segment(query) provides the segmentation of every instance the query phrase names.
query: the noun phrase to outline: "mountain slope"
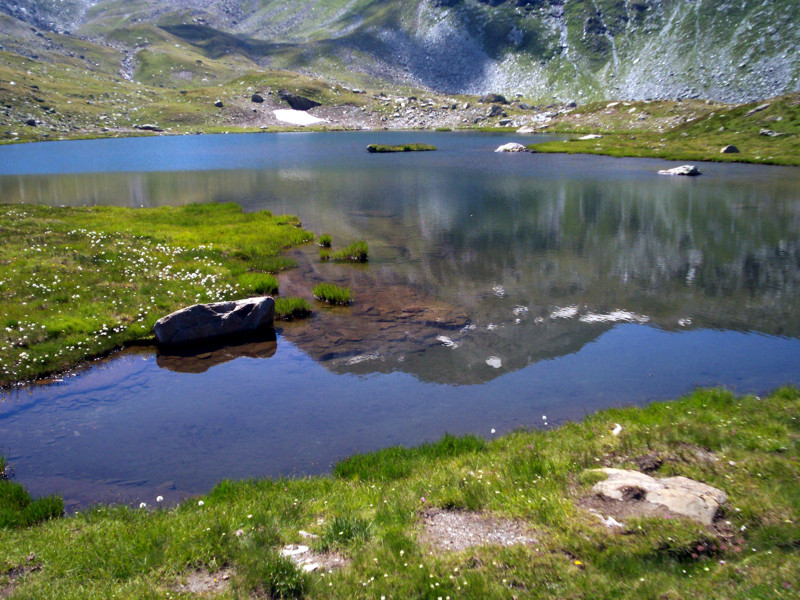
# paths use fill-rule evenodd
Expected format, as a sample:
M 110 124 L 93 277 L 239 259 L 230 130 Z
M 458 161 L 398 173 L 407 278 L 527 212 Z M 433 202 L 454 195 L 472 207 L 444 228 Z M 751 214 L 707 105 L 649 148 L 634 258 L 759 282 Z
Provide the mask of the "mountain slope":
M 77 34 L 94 41 L 106 41 L 138 52 L 149 44 L 128 32 L 147 23 L 166 28 L 173 35 L 214 54 L 215 58 L 238 55 L 260 65 L 306 71 L 350 82 L 383 81 L 420 86 L 447 93 L 481 93 L 492 91 L 529 97 L 584 100 L 612 97 L 626 99 L 700 97 L 729 102 L 751 101 L 800 89 L 800 4 L 793 0 L 496 0 L 228 0 L 223 2 L 178 0 L 103 0 L 90 6 L 86 0 L 68 0 L 58 12 L 42 0 L 16 0 L 8 13 L 41 27 L 50 22 L 61 28 L 75 23 Z

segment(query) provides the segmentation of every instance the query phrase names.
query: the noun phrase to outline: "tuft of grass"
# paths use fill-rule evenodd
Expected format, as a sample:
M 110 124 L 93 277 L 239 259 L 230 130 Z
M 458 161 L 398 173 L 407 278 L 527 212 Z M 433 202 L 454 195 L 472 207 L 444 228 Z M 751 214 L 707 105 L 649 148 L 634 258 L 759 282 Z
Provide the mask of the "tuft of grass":
M 333 260 L 337 262 L 367 262 L 368 258 L 368 245 L 366 241 L 360 240 L 336 252 L 332 256 Z
M 4 477 L 0 477 L 0 529 L 27 527 L 40 523 L 44 521 L 61 517 L 64 512 L 63 498 L 56 496 L 41 497 L 34 500 L 23 486 Z M 2 464 L 0 473 L 5 473 L 6 465 Z
M 318 245 L 323 248 L 330 248 L 332 243 L 332 236 L 329 234 L 321 234 L 318 239 Z
M 369 540 L 371 533 L 371 527 L 369 522 L 363 519 L 352 516 L 336 516 L 328 523 L 324 532 L 319 538 L 315 545 L 316 549 L 320 551 L 325 552 L 332 550 L 356 546 L 364 543 Z
M 243 292 L 261 295 L 270 295 L 277 294 L 279 289 L 279 284 L 277 278 L 273 275 L 265 273 L 246 273 L 239 276 L 239 281 L 240 287 Z
M 326 262 L 330 260 L 332 256 L 332 253 L 330 249 L 324 248 L 320 248 L 319 253 L 319 258 L 321 262 Z
M 371 153 L 386 153 L 405 152 L 428 151 L 434 151 L 438 149 L 435 146 L 426 144 L 416 143 L 411 144 L 389 145 L 371 144 L 367 146 L 367 151 Z
M 313 294 L 318 299 L 333 304 L 350 304 L 352 301 L 352 294 L 349 287 L 343 287 L 329 283 L 320 283 L 313 288 Z
M 234 590 L 243 593 L 245 597 L 287 598 L 302 598 L 308 586 L 308 576 L 295 566 L 289 558 L 282 556 L 274 549 L 266 549 L 259 552 L 249 552 L 240 557 L 236 564 L 237 568 L 236 576 L 234 580 Z
M 306 318 L 312 314 L 312 309 L 310 304 L 306 299 L 295 297 L 279 297 L 275 299 L 275 318 L 282 320 L 292 320 Z

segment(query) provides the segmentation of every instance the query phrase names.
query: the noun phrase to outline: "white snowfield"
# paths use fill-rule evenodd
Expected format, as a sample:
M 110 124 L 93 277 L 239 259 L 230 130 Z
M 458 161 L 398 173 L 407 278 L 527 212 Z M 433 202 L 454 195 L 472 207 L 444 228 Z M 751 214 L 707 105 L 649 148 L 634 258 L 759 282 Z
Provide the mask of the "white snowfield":
M 318 118 L 311 115 L 304 111 L 289 109 L 280 109 L 274 111 L 275 118 L 280 121 L 296 125 L 303 126 L 311 125 L 327 121 L 324 119 Z

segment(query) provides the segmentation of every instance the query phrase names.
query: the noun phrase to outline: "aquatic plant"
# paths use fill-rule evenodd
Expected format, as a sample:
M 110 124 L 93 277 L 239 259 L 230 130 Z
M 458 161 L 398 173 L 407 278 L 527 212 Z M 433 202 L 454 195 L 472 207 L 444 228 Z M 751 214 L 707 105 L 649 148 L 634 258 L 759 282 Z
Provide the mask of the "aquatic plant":
M 278 293 L 279 285 L 277 278 L 273 275 L 266 273 L 246 273 L 239 276 L 239 283 L 243 292 L 261 295 L 270 295 Z
M 310 304 L 306 299 L 295 297 L 279 297 L 275 299 L 275 319 L 288 320 L 300 319 L 308 317 L 312 314 L 312 309 Z
M 318 245 L 323 248 L 330 248 L 332 243 L 332 236 L 329 234 L 321 234 L 318 239 Z
M 337 262 L 367 262 L 368 258 L 368 245 L 366 241 L 360 240 L 336 252 L 332 256 L 333 260 Z
M 373 153 L 390 153 L 401 152 L 424 151 L 433 151 L 437 150 L 436 146 L 418 143 L 411 143 L 413 144 L 390 145 L 370 144 L 367 148 L 368 152 Z
M 343 287 L 330 283 L 321 283 L 313 288 L 313 294 L 318 299 L 333 304 L 348 304 L 352 302 L 352 294 L 349 287 Z
M 330 249 L 324 248 L 320 248 L 319 253 L 319 258 L 321 262 L 325 262 L 330 260 L 332 255 L 332 253 Z

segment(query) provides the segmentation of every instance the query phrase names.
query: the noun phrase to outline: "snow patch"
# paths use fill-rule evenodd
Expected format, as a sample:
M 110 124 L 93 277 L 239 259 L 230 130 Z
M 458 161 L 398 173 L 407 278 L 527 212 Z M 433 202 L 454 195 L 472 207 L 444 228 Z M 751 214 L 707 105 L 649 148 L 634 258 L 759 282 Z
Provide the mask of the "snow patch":
M 328 122 L 324 119 L 318 118 L 313 116 L 304 111 L 289 109 L 279 109 L 274 111 L 274 114 L 277 120 L 295 125 L 304 126 L 311 125 L 323 122 Z

